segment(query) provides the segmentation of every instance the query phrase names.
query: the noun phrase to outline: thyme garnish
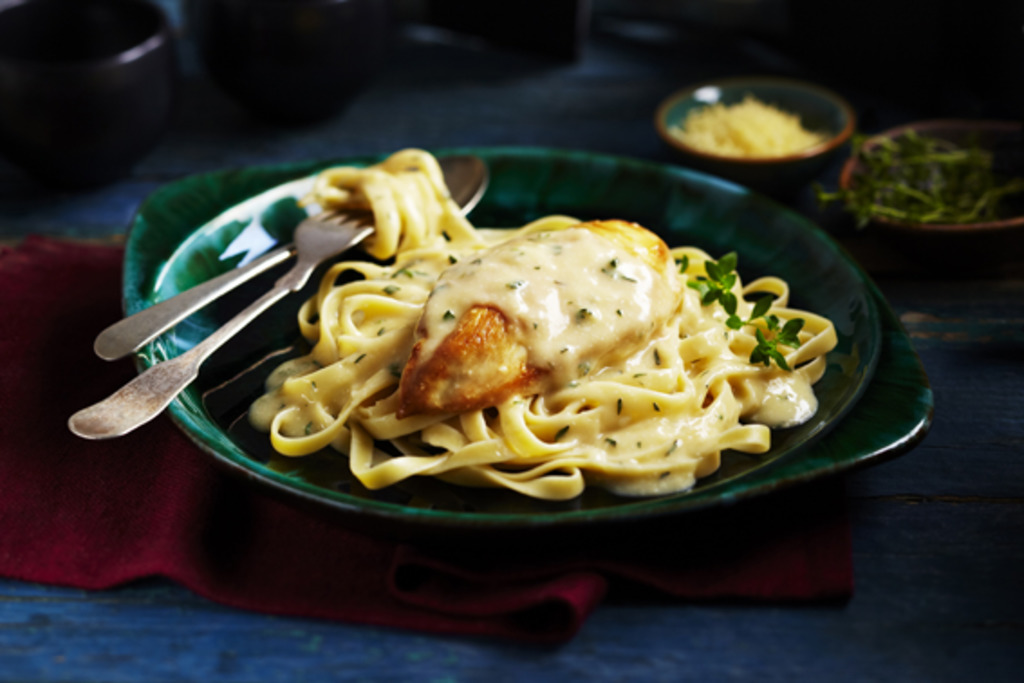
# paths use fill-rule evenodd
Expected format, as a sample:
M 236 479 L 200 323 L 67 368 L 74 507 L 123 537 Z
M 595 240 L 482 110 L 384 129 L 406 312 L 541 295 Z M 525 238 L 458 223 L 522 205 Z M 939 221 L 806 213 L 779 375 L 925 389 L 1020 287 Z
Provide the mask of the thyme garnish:
M 738 277 L 735 271 L 738 260 L 736 252 L 730 252 L 717 261 L 705 261 L 706 276 L 690 281 L 686 284 L 700 293 L 702 305 L 709 305 L 718 301 L 729 316 L 726 321 L 727 327 L 737 331 L 745 325 L 754 325 L 757 344 L 750 354 L 749 361 L 769 366 L 773 360 L 781 369 L 791 370 L 778 348 L 779 344 L 797 349 L 801 344 L 798 335 L 804 324 L 804 319 L 794 318 L 781 325 L 778 316 L 769 313 L 772 301 L 772 296 L 764 296 L 755 303 L 748 319 L 743 320 L 737 314 L 738 299 L 732 291 Z M 758 322 L 763 320 L 763 329 Z
M 735 312 L 737 303 L 736 296 L 731 291 L 737 280 L 736 268 L 738 260 L 736 252 L 730 252 L 722 257 L 719 261 L 706 261 L 704 265 L 706 276 L 701 276 L 687 281 L 687 286 L 697 291 L 700 295 L 702 305 L 706 306 L 719 301 L 730 315 Z
M 791 370 L 777 346 L 781 344 L 793 348 L 799 348 L 800 342 L 797 335 L 804 323 L 803 319 L 794 319 L 787 321 L 780 329 L 778 317 L 772 315 L 765 318 L 768 331 L 774 334 L 771 338 L 766 337 L 759 326 L 755 331 L 758 344 L 750 354 L 750 363 L 762 363 L 768 367 L 773 359 L 779 367 L 787 371 Z

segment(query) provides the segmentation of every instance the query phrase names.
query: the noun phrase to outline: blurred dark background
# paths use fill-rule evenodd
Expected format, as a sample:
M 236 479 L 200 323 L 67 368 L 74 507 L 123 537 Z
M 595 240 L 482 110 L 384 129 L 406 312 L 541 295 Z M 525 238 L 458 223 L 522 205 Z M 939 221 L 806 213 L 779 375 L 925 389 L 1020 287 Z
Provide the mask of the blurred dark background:
M 739 38 L 758 43 L 768 52 L 763 66 L 771 71 L 773 58 L 789 59 L 810 77 L 832 85 L 844 83 L 861 87 L 941 116 L 994 116 L 1024 118 L 1024 3 L 1020 0 L 933 0 L 925 3 L 898 0 L 858 0 L 849 3 L 818 0 L 523 0 L 513 3 L 483 3 L 472 0 L 408 0 L 400 4 L 402 14 L 485 38 L 499 44 L 531 50 L 557 58 L 576 59 L 584 53 L 588 33 L 631 31 L 639 38 L 647 23 L 646 39 L 660 37 L 662 43 L 704 44 L 710 69 L 719 58 L 713 53 Z
M 345 108 L 325 120 L 297 127 L 263 120 L 228 97 L 203 66 L 196 47 L 197 32 L 184 15 L 185 0 L 151 0 L 166 10 L 177 38 L 182 68 L 175 116 L 160 145 L 136 167 L 133 177 L 89 197 L 98 208 L 86 224 L 73 198 L 52 203 L 38 202 L 47 192 L 6 161 L 0 159 L 0 239 L 32 225 L 59 234 L 90 234 L 124 228 L 131 214 L 126 208 L 163 182 L 188 174 L 232 166 L 379 153 L 407 146 L 441 149 L 456 146 L 527 145 L 585 149 L 673 163 L 680 161 L 658 137 L 651 122 L 657 105 L 672 92 L 704 80 L 743 75 L 776 75 L 808 80 L 830 87 L 850 101 L 857 113 L 859 132 L 871 133 L 925 118 L 1024 119 L 1024 0 L 934 0 L 921 4 L 895 0 L 529 0 L 500 3 L 471 0 L 378 0 L 391 10 L 390 32 L 377 38 L 386 49 L 373 78 L 352 95 Z M 826 184 L 834 183 L 838 167 L 823 175 Z

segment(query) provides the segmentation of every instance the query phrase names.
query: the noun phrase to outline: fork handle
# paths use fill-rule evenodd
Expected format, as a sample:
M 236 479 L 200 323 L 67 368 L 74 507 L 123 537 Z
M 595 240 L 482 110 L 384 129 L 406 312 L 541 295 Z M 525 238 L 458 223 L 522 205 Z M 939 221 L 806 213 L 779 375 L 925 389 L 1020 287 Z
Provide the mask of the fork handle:
M 198 285 L 192 287 L 175 296 L 148 307 L 109 326 L 98 335 L 94 343 L 94 350 L 97 356 L 106 360 L 117 360 L 133 353 L 190 315 L 231 290 L 285 261 L 294 254 L 294 244 L 289 244 L 271 251 L 241 267 L 232 269 Z

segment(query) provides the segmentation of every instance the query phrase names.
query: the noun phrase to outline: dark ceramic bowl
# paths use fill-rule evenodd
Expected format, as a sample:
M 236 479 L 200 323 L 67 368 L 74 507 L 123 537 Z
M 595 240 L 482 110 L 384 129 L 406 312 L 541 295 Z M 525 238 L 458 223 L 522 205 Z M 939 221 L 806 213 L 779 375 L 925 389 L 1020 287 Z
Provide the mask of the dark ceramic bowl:
M 1024 261 L 1024 214 L 1018 206 L 1018 214 L 997 220 L 965 224 L 943 224 L 907 222 L 879 216 L 872 219 L 870 228 L 875 230 L 896 248 L 915 261 L 930 267 L 974 270 L 974 264 L 986 266 Z M 866 140 L 863 147 L 869 149 L 885 138 L 896 138 L 911 130 L 922 134 L 960 144 L 975 141 L 982 149 L 1016 146 L 1024 166 L 1024 131 L 1020 122 L 984 120 L 930 120 L 911 123 L 888 130 Z M 856 177 L 862 166 L 856 157 L 850 157 L 842 167 L 839 184 L 842 189 L 849 189 L 855 185 Z M 1024 167 L 1017 169 L 1016 175 L 1024 176 Z
M 171 116 L 176 73 L 173 39 L 164 14 L 158 7 L 143 0 L 18 0 L 0 3 L 0 154 L 46 184 L 67 187 L 86 187 L 106 183 L 124 176 L 157 144 Z
M 856 124 L 854 111 L 844 98 L 834 92 L 810 83 L 777 77 L 739 77 L 706 82 L 688 87 L 673 94 L 663 101 L 656 111 L 655 128 L 664 141 L 680 154 L 686 165 L 730 180 L 765 193 L 777 196 L 791 194 L 810 183 L 825 167 L 852 135 Z M 748 94 L 787 113 L 798 115 L 805 129 L 826 133 L 827 141 L 797 153 L 779 157 L 747 158 L 712 154 L 687 145 L 671 132 L 690 112 L 718 103 L 733 105 L 743 101 Z
M 186 19 L 202 61 L 213 80 L 236 102 L 258 117 L 278 123 L 295 124 L 315 122 L 337 114 L 381 68 L 386 57 L 389 28 L 388 2 L 381 0 L 185 0 Z

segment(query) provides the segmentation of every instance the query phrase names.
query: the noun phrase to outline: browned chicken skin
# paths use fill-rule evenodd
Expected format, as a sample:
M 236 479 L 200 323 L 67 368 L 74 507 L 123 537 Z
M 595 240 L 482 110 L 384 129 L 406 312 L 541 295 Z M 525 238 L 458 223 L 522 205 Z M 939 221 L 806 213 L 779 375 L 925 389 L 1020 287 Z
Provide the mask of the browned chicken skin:
M 471 308 L 458 321 L 455 328 L 440 344 L 434 353 L 426 360 L 421 358 L 422 344 L 415 345 L 401 380 L 399 418 L 419 413 L 440 412 L 462 412 L 493 405 L 511 396 L 529 393 L 543 372 L 528 365 L 526 347 L 519 343 L 513 325 L 501 311 L 491 306 L 477 306 Z

